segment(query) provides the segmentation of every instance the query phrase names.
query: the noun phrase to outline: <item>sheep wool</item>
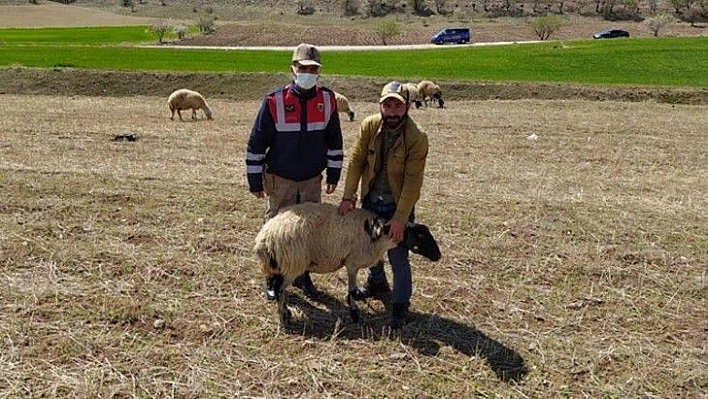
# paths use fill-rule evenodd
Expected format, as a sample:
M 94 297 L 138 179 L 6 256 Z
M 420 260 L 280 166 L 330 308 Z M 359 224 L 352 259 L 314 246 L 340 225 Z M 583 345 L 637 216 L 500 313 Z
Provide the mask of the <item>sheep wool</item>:
M 442 98 L 442 93 L 441 89 L 439 85 L 431 81 L 427 80 L 424 80 L 418 83 L 418 87 L 419 95 L 421 96 L 426 107 L 428 106 L 428 100 L 432 101 L 436 101 L 442 109 L 444 102 Z
M 358 270 L 372 265 L 381 260 L 388 250 L 397 246 L 388 236 L 384 219 L 367 210 L 356 208 L 345 215 L 340 215 L 337 205 L 317 203 L 303 203 L 286 208 L 263 225 L 255 240 L 254 252 L 268 280 L 273 282 L 281 323 L 287 323 L 290 316 L 287 306 L 287 288 L 295 278 L 307 271 L 317 273 L 331 273 L 343 267 L 347 268 L 349 293 L 347 299 L 352 319 L 358 323 L 359 316 L 355 300 L 357 291 L 356 278 Z
M 339 92 L 335 92 L 335 98 L 337 103 L 338 111 L 344 113 L 348 115 L 350 121 L 354 121 L 355 113 L 350 104 L 348 98 Z
M 183 121 L 181 114 L 181 111 L 191 109 L 192 111 L 192 119 L 197 120 L 197 111 L 201 109 L 208 120 L 212 120 L 212 112 L 210 108 L 202 95 L 195 91 L 187 89 L 179 89 L 170 94 L 168 98 L 168 103 L 171 114 L 170 120 L 174 120 L 174 115 L 176 111 L 180 120 Z

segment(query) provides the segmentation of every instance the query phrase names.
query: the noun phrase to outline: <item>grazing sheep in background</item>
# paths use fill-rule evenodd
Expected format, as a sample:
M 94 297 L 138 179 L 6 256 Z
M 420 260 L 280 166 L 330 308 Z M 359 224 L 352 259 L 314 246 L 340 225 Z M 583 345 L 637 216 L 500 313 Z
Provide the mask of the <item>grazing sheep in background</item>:
M 337 103 L 338 111 L 344 113 L 348 115 L 350 121 L 354 121 L 355 113 L 350 105 L 347 97 L 340 93 L 335 92 L 335 98 Z
M 422 105 L 422 98 L 418 89 L 418 86 L 414 83 L 404 83 L 404 87 L 408 90 L 409 94 L 409 102 L 414 103 L 416 107 L 416 109 L 419 109 Z
M 321 203 L 303 203 L 286 208 L 263 225 L 255 240 L 254 252 L 262 267 L 262 271 L 268 278 L 268 288 L 278 300 L 278 311 L 281 323 L 286 324 L 291 316 L 287 306 L 287 288 L 295 278 L 307 271 L 317 273 L 331 273 L 342 267 L 346 267 L 348 274 L 348 290 L 347 301 L 353 322 L 359 322 L 359 314 L 355 299 L 361 299 L 356 280 L 358 270 L 375 264 L 391 249 L 397 246 L 388 236 L 389 228 L 384 219 L 367 210 L 356 208 L 345 215 L 340 215 L 337 205 Z M 406 228 L 403 244 L 412 251 L 435 261 L 439 260 L 441 255 L 438 245 L 427 227 L 421 224 L 414 224 Z
M 192 119 L 197 120 L 197 110 L 201 109 L 208 120 L 212 120 L 212 112 L 202 95 L 198 92 L 186 89 L 180 89 L 173 92 L 168 98 L 168 102 L 171 113 L 170 119 L 174 120 L 175 110 L 182 122 L 181 110 L 192 109 Z
M 442 92 L 439 86 L 435 83 L 431 81 L 425 80 L 418 83 L 418 90 L 421 96 L 426 107 L 428 106 L 428 100 L 434 101 L 437 100 L 440 108 L 443 108 L 444 102 L 442 98 Z

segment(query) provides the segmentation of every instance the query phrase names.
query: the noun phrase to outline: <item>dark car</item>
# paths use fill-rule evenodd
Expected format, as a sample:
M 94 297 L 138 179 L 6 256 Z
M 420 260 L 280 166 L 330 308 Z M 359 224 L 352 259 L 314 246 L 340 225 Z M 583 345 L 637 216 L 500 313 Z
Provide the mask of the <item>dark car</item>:
M 628 37 L 631 35 L 627 31 L 619 29 L 608 29 L 594 34 L 593 37 L 594 39 L 617 38 L 624 37 Z
M 464 44 L 470 42 L 470 29 L 466 27 L 460 28 L 447 28 L 440 31 L 434 35 L 431 39 L 431 43 L 435 44 L 440 45 L 447 43 L 453 43 Z

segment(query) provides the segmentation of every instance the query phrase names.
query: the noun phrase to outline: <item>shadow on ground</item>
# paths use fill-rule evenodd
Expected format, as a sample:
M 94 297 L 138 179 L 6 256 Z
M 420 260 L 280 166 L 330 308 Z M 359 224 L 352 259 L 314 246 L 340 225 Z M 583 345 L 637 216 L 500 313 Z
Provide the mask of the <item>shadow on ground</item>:
M 524 360 L 520 354 L 514 350 L 488 336 L 474 327 L 433 314 L 411 312 L 410 322 L 400 331 L 391 331 L 387 325 L 390 309 L 378 310 L 374 309 L 373 302 L 359 302 L 362 319 L 358 324 L 352 323 L 348 309 L 342 301 L 324 292 L 315 301 L 318 306 L 303 298 L 298 293 L 290 292 L 289 304 L 295 315 L 289 324 L 282 329 L 287 333 L 326 339 L 338 338 L 351 339 L 397 339 L 426 356 L 437 356 L 442 346 L 449 346 L 466 355 L 483 358 L 501 381 L 521 381 L 528 372 Z M 390 304 L 390 298 L 379 298 L 385 304 Z

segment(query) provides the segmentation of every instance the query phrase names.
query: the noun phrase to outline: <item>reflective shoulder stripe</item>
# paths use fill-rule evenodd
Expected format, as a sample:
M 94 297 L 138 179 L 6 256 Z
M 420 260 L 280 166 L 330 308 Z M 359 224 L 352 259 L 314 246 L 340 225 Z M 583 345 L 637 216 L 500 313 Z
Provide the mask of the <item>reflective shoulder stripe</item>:
M 277 131 L 282 132 L 296 132 L 300 130 L 300 123 L 286 123 L 285 118 L 285 107 L 284 96 L 283 94 L 285 90 L 289 90 L 289 88 L 285 88 L 284 90 L 277 92 L 275 96 L 276 107 L 277 117 L 276 115 L 275 126 Z
M 324 130 L 328 124 L 333 110 L 332 105 L 332 98 L 329 92 L 322 90 L 318 91 L 318 100 L 322 100 L 324 107 L 324 121 L 308 122 L 308 130 Z
M 307 131 L 313 131 L 324 130 L 330 121 L 333 110 L 332 96 L 330 92 L 319 90 L 315 102 L 318 103 L 322 101 L 324 118 L 320 121 L 308 121 L 307 126 Z M 284 91 L 279 91 L 275 94 L 276 110 L 277 114 L 275 120 L 276 130 L 280 132 L 299 132 L 301 127 L 299 122 L 288 123 L 285 119 L 285 108 Z

